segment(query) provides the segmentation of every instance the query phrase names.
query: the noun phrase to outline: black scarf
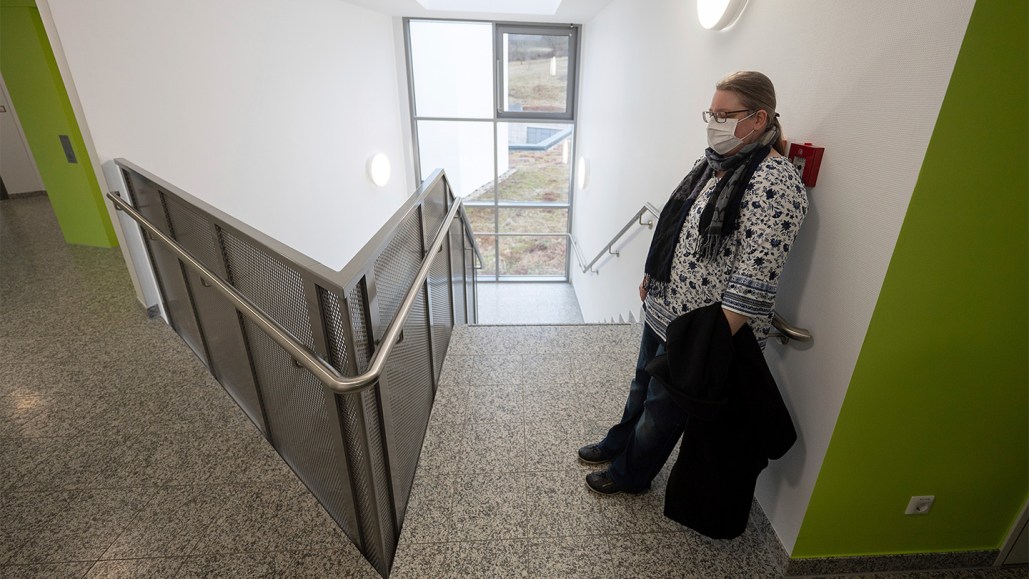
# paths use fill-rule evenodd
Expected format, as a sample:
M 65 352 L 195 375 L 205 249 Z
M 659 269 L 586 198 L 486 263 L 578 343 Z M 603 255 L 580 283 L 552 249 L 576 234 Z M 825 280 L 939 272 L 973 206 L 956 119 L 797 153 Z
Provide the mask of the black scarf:
M 653 280 L 667 283 L 670 279 L 673 258 L 685 219 L 698 196 L 715 171 L 727 171 L 725 175 L 718 181 L 711 197 L 700 218 L 700 239 L 699 254 L 708 261 L 717 255 L 725 238 L 736 229 L 741 199 L 757 167 L 770 151 L 770 146 L 766 144 L 747 148 L 734 155 L 726 158 L 709 148 L 705 151 L 705 157 L 697 161 L 693 168 L 676 188 L 662 210 L 651 244 L 645 266 L 645 273 Z

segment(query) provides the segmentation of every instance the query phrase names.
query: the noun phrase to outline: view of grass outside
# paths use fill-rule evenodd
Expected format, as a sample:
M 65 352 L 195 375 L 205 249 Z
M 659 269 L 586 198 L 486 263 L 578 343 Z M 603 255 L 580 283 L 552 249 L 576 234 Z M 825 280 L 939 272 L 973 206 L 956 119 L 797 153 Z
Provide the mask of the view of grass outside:
M 565 111 L 567 98 L 568 51 L 569 38 L 561 36 L 507 34 L 508 54 L 507 70 L 508 110 L 551 112 Z
M 527 150 L 509 149 L 508 156 L 510 170 L 499 180 L 497 199 L 504 204 L 517 204 L 529 202 L 552 203 L 558 206 L 548 207 L 517 206 L 496 208 L 493 204 L 494 190 L 490 184 L 481 188 L 466 199 L 470 204 L 467 210 L 485 258 L 488 243 L 490 256 L 483 272 L 486 276 L 496 270 L 489 267 L 494 264 L 496 251 L 494 234 L 528 233 L 537 234 L 551 233 L 560 235 L 543 237 L 503 235 L 499 237 L 499 275 L 564 276 L 568 239 L 563 235 L 568 229 L 568 195 L 570 183 L 570 165 L 566 151 L 571 145 L 571 132 L 544 150 Z M 509 132 L 513 141 L 528 128 L 538 130 L 565 131 L 569 125 L 530 123 L 510 123 Z M 490 207 L 474 206 L 475 201 L 491 203 Z

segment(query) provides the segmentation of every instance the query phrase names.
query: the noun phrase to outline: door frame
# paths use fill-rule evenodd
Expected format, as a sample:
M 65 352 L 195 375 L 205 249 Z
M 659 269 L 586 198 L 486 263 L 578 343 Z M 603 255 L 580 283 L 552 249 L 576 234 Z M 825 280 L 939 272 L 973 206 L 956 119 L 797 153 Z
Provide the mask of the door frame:
M 20 194 L 27 194 L 45 192 L 46 186 L 43 180 L 37 164 L 18 116 L 17 111 L 8 90 L 1 71 L 0 74 L 0 95 L 8 108 L 19 138 L 27 156 L 33 173 L 41 189 L 33 191 L 25 191 Z M 12 193 L 4 187 L 4 199 L 9 195 L 17 195 L 20 193 Z

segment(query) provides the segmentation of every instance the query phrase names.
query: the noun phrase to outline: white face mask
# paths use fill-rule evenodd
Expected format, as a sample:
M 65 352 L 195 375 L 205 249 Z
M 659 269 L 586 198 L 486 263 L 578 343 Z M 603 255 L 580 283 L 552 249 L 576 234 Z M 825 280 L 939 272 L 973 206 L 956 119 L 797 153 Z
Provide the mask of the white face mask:
M 744 139 L 748 137 L 754 132 L 753 130 L 741 139 L 735 136 L 735 132 L 739 121 L 752 117 L 756 112 L 741 119 L 726 119 L 724 123 L 719 123 L 713 118 L 709 119 L 707 130 L 707 140 L 709 145 L 713 150 L 722 155 L 727 153 L 742 144 Z

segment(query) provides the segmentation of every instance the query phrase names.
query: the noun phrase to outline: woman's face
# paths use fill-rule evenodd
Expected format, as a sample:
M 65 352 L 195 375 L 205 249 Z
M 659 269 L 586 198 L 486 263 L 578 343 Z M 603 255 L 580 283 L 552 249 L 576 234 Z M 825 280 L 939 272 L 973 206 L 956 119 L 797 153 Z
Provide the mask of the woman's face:
M 754 141 L 763 133 L 767 118 L 765 111 L 756 111 L 748 110 L 743 112 L 746 108 L 736 92 L 725 90 L 716 90 L 709 110 L 716 113 L 734 111 L 743 111 L 730 114 L 726 117 L 738 120 L 735 136 L 743 140 L 743 144 L 728 152 L 725 156 L 730 156 L 738 152 L 744 145 Z

